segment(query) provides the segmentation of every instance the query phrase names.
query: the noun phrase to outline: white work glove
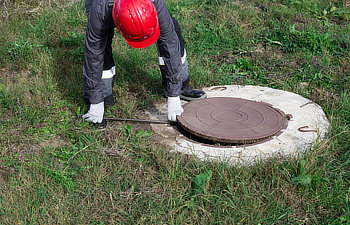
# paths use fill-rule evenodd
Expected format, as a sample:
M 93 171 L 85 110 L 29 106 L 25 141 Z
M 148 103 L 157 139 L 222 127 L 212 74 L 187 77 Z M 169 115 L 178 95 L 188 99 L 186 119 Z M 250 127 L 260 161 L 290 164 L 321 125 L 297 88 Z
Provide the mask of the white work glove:
M 180 98 L 179 96 L 175 97 L 168 97 L 168 119 L 171 121 L 176 121 L 176 117 L 177 115 L 181 115 L 183 112 L 184 111 L 181 105 Z
M 96 123 L 101 123 L 103 119 L 104 111 L 104 102 L 100 102 L 102 103 L 95 104 L 91 104 L 90 107 L 89 111 L 81 117 L 86 121 Z

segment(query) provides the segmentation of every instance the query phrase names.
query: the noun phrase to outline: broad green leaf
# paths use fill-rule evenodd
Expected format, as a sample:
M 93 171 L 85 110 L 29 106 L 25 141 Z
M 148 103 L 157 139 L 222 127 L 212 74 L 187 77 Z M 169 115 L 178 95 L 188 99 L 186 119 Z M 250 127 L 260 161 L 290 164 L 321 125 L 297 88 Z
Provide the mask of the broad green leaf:
M 208 170 L 194 177 L 194 178 L 192 181 L 191 186 L 192 190 L 190 195 L 193 196 L 200 194 L 207 191 L 209 184 L 209 182 L 212 176 L 212 171 L 210 170 Z

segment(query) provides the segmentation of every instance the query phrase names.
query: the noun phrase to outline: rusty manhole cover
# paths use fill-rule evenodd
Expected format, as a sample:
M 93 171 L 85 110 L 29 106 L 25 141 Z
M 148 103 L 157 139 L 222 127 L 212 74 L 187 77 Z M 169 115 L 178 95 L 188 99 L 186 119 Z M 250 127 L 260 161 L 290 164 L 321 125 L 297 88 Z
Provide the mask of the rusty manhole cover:
M 247 144 L 252 143 L 266 139 L 278 133 L 282 129 L 286 129 L 288 121 L 283 112 L 274 108 L 270 105 L 266 103 L 237 98 L 225 97 L 215 97 L 190 102 L 184 105 L 184 113 L 180 116 L 177 117 L 179 125 L 188 132 L 202 138 L 217 142 L 243 144 Z

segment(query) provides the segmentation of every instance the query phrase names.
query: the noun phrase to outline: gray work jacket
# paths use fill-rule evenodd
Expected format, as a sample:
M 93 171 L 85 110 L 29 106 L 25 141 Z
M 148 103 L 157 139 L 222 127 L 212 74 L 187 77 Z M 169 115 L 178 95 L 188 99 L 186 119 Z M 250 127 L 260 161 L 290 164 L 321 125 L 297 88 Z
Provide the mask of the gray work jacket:
M 102 76 L 105 52 L 108 38 L 108 30 L 116 27 L 112 17 L 112 7 L 108 0 L 103 0 L 101 1 L 96 1 L 90 11 L 89 16 L 86 33 L 85 44 L 85 55 L 83 67 L 83 73 L 86 90 L 85 94 L 88 98 L 91 104 L 96 104 L 104 101 Z M 180 42 L 175 30 L 172 18 L 165 4 L 164 0 L 152 0 L 158 14 L 160 30 L 160 36 L 157 41 L 157 45 L 159 56 L 163 58 L 165 68 L 162 72 L 166 82 L 166 86 L 167 96 L 172 97 L 179 96 L 181 93 L 182 84 L 181 73 L 181 63 Z

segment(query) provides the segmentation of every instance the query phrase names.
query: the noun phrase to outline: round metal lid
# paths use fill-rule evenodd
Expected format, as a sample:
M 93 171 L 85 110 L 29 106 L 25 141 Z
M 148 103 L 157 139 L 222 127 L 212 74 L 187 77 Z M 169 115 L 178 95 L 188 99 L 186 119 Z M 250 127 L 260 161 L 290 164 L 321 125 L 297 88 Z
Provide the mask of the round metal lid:
M 283 112 L 274 108 L 268 104 L 263 102 L 258 102 L 244 99 L 227 97 L 214 97 L 193 101 L 188 103 L 183 106 L 184 110 L 183 114 L 177 117 L 178 123 L 185 130 L 199 137 L 218 142 L 244 144 L 253 143 L 265 139 L 274 135 L 287 126 L 288 121 Z

